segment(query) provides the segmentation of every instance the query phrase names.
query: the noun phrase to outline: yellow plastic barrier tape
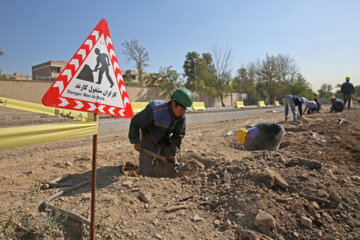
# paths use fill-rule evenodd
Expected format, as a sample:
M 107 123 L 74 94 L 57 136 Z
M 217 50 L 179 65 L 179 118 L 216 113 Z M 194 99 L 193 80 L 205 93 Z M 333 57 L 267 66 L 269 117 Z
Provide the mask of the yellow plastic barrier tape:
M 235 108 L 245 108 L 243 101 L 236 101 L 235 104 Z
M 3 106 L 17 109 L 22 110 L 34 112 L 51 115 L 63 117 L 86 122 L 96 120 L 93 113 L 84 112 L 72 110 L 60 109 L 49 107 L 47 107 L 41 104 L 39 104 L 23 101 L 8 98 L 0 97 L 0 106 Z
M 204 102 L 193 102 L 192 107 L 194 111 L 197 111 L 202 110 L 206 111 L 205 105 Z
M 264 101 L 259 101 L 258 103 L 258 107 L 266 107 L 266 106 Z
M 148 102 L 131 102 L 132 110 L 133 108 L 133 113 L 135 114 L 141 111 L 146 108 L 146 106 L 150 103 Z
M 0 129 L 0 149 L 3 148 L 13 147 L 32 144 L 69 139 L 87 136 L 92 135 L 96 135 L 98 131 L 98 127 L 97 120 L 93 122 L 87 122 L 85 123 L 81 122 L 69 123 L 49 124 L 32 126 L 28 126 L 12 128 L 4 128 Z

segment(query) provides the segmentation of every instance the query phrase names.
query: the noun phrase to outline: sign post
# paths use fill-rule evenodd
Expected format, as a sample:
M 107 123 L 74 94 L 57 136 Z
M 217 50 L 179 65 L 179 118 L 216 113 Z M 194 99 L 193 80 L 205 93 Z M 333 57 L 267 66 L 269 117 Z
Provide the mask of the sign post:
M 133 112 L 125 85 L 121 73 L 106 20 L 102 19 L 90 34 L 81 46 L 43 97 L 42 101 L 44 105 L 54 107 L 95 113 L 95 117 L 97 120 L 97 114 L 104 114 L 118 117 L 129 118 L 133 118 Z M 92 174 L 92 189 L 91 212 L 91 226 L 90 239 L 95 239 L 95 211 L 96 189 L 97 148 L 97 141 L 98 135 L 93 135 L 93 151 Z
M 91 223 L 90 238 L 91 240 L 95 239 L 95 215 L 96 195 L 96 178 L 97 158 L 97 143 L 98 135 L 96 134 L 97 135 L 93 135 L 93 152 L 92 171 L 92 185 L 91 204 Z M 96 119 L 97 118 L 97 114 L 95 114 Z

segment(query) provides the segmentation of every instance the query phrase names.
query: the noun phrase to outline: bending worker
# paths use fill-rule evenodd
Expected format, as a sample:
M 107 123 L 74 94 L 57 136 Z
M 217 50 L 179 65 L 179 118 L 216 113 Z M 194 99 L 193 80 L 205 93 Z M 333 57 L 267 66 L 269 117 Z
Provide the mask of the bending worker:
M 314 113 L 315 112 L 319 112 L 318 107 L 316 101 L 312 100 L 308 100 L 310 101 L 307 101 L 305 105 L 307 106 L 305 108 L 304 111 L 305 114 L 306 110 L 308 110 L 307 113 L 310 114 Z
M 322 108 L 320 103 L 317 98 L 314 98 L 315 103 L 316 101 L 317 108 L 317 112 L 320 113 L 320 111 Z
M 156 177 L 169 177 L 173 178 L 177 177 L 177 171 L 175 168 L 176 158 L 176 154 L 179 153 L 182 140 L 185 135 L 186 125 L 186 117 L 185 115 L 187 108 L 192 106 L 194 98 L 191 92 L 185 88 L 179 88 L 172 92 L 170 101 L 156 100 L 149 103 L 144 110 L 138 113 L 132 118 L 129 129 L 129 141 L 133 144 L 136 151 L 140 152 L 139 161 L 139 174 L 143 176 Z M 147 155 L 143 152 L 143 148 L 172 160 L 169 162 L 165 162 Z
M 330 109 L 330 113 L 333 112 L 342 112 L 344 110 L 344 106 L 345 106 L 343 102 L 339 99 L 335 98 L 337 97 L 332 96 L 331 98 L 330 96 L 330 101 L 332 105 Z
M 342 84 L 341 88 L 341 92 L 343 95 L 344 102 L 344 106 L 346 106 L 346 103 L 348 103 L 347 107 L 348 111 L 350 108 L 352 96 L 353 93 L 354 95 L 355 90 L 353 85 L 354 84 L 350 83 L 350 77 L 347 77 L 345 78 L 346 82 Z
M 256 125 L 248 130 L 245 128 L 240 128 L 236 133 L 236 137 L 244 146 L 246 150 L 272 150 L 277 151 L 280 145 L 285 134 L 285 130 L 277 123 L 269 122 L 261 123 Z
M 298 122 L 299 121 L 297 118 L 297 113 L 295 107 L 298 106 L 299 114 L 301 116 L 303 115 L 302 108 L 303 99 L 301 98 L 299 98 L 293 95 L 286 95 L 288 96 L 284 96 L 282 100 L 285 107 L 285 121 L 289 120 L 288 119 L 288 115 L 289 109 L 290 106 L 293 116 L 293 120 L 294 122 Z

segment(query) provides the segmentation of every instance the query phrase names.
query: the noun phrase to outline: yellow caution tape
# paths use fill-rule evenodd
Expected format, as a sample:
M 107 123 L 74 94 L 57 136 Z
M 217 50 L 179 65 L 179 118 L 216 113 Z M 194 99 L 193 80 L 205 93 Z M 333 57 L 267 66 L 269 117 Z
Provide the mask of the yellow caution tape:
M 0 149 L 5 148 L 39 143 L 62 140 L 94 135 L 98 134 L 98 118 L 92 113 L 83 112 L 79 111 L 53 108 L 34 103 L 28 102 L 7 98 L 0 97 L 0 106 L 10 107 L 16 109 L 40 113 L 68 118 L 81 121 L 83 122 L 65 123 L 51 124 L 10 128 L 4 128 L 0 129 Z
M 96 135 L 98 131 L 98 127 L 97 120 L 93 122 L 88 122 L 84 123 L 82 122 L 68 123 L 48 124 L 44 125 L 28 126 L 12 128 L 4 128 L 0 129 L 0 149 L 3 148 L 14 147 L 19 146 L 39 143 L 53 141 L 69 139 L 87 136 L 92 135 Z
M 23 101 L 8 98 L 0 97 L 0 106 L 3 106 L 17 109 L 22 110 L 34 112 L 51 115 L 68 118 L 70 119 L 77 120 L 85 122 L 92 121 L 96 121 L 94 113 L 83 112 L 74 110 L 60 109 L 45 106 L 41 104 L 39 104 Z

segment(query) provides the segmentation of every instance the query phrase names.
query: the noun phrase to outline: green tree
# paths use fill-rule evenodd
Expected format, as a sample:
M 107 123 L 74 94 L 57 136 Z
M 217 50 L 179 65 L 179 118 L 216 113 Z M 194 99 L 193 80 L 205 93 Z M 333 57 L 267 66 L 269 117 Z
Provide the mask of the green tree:
M 293 59 L 288 55 L 280 55 L 273 56 L 266 55 L 265 59 L 258 64 L 257 65 L 257 72 L 259 76 L 257 82 L 257 88 L 262 91 L 260 93 L 262 99 L 264 100 L 268 99 L 272 103 L 275 99 L 279 99 L 290 90 L 290 84 L 294 83 L 294 81 L 297 81 L 298 68 Z
M 341 98 L 343 96 L 341 92 L 341 88 L 342 84 L 338 84 L 334 87 L 336 88 L 337 88 L 337 89 L 334 94 L 336 96 L 334 97 Z
M 295 94 L 309 98 L 315 97 L 315 93 L 311 89 L 310 85 L 300 73 L 294 59 L 293 59 L 288 55 L 282 55 L 280 54 L 276 56 L 271 56 L 267 55 L 263 61 L 257 60 L 248 64 L 246 68 L 243 66 L 239 69 L 237 75 L 233 81 L 233 87 L 234 91 L 247 93 L 250 104 L 255 104 L 259 99 L 272 101 L 280 99 L 287 94 Z
M 161 89 L 166 93 L 170 93 L 177 88 L 183 86 L 184 81 L 183 80 L 180 76 L 182 76 L 177 71 L 172 69 L 172 65 L 167 67 L 160 67 L 159 72 L 160 73 L 155 74 L 154 73 L 149 81 L 151 83 L 148 85 L 153 86 L 157 86 Z
M 195 87 L 197 79 L 196 78 L 196 67 L 198 60 L 199 62 L 200 57 L 199 53 L 198 53 L 194 51 L 192 52 L 188 52 L 186 55 L 185 60 L 183 66 L 184 72 L 184 76 L 186 79 L 185 87 L 193 91 L 196 90 Z
M 280 76 L 276 57 L 266 55 L 266 58 L 262 62 L 261 68 L 259 70 L 259 76 L 260 74 L 259 82 L 257 87 L 260 93 L 261 98 L 264 100 L 269 96 L 271 103 L 274 99 L 274 95 L 275 85 L 278 80 L 279 75 Z
M 237 75 L 234 77 L 232 85 L 235 92 L 241 93 L 245 93 L 247 94 L 247 98 L 245 100 L 245 104 L 250 105 L 258 104 L 256 103 L 260 100 L 260 96 L 257 91 L 254 82 L 254 76 L 252 70 L 251 72 L 251 67 L 249 67 L 249 72 L 244 66 L 237 70 Z
M 145 67 L 149 66 L 148 63 L 149 59 L 149 55 L 145 48 L 139 45 L 139 42 L 136 40 L 131 40 L 130 42 L 126 41 L 121 45 L 125 48 L 122 52 L 127 56 L 127 61 L 130 62 L 130 61 L 134 61 L 139 75 L 139 80 L 141 87 L 143 84 L 143 79 L 142 77 L 144 70 Z
M 274 100 L 277 100 L 282 99 L 283 96 L 289 93 L 291 93 L 291 88 L 294 83 L 295 80 L 293 78 L 292 82 L 288 81 L 279 81 L 275 83 L 274 92 L 274 96 L 275 96 Z
M 356 85 L 358 86 L 354 86 L 355 90 L 355 94 L 353 95 L 358 96 L 360 96 L 360 85 Z
M 322 85 L 318 91 L 319 98 L 328 98 L 332 96 L 334 94 L 330 91 L 332 90 L 332 86 L 329 84 L 322 84 Z
M 299 97 L 304 97 L 308 99 L 313 99 L 315 96 L 316 95 L 312 90 L 310 85 L 303 76 L 299 73 L 298 73 L 295 78 L 295 80 L 291 83 L 290 84 L 290 93 Z
M 217 86 L 215 75 L 215 68 L 213 62 L 211 53 L 203 53 L 200 57 L 200 53 L 194 52 L 187 52 L 183 67 L 184 71 L 185 83 L 185 87 L 191 90 L 196 92 L 200 98 L 204 100 L 212 101 L 216 98 L 217 94 L 216 90 Z

